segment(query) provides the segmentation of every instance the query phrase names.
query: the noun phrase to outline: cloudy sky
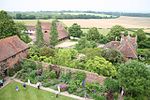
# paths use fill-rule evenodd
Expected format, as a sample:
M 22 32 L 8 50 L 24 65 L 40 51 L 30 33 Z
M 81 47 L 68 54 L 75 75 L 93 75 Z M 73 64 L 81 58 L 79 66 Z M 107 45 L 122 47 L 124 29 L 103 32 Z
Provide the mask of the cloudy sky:
M 150 0 L 0 0 L 0 8 L 1 10 L 14 11 L 44 11 L 63 10 L 81 10 L 85 11 L 89 10 L 94 11 L 113 11 L 130 12 L 139 12 L 143 13 L 147 12 L 150 13 Z

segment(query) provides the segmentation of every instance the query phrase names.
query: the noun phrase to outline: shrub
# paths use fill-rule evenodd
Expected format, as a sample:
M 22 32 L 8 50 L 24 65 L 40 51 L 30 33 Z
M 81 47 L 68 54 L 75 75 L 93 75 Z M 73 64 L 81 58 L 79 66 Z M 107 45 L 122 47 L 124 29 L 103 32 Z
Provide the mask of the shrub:
M 13 68 L 9 68 L 8 70 L 7 68 L 7 72 L 8 76 L 12 77 L 15 73 L 14 69 Z
M 55 71 L 51 71 L 50 73 L 49 71 L 49 75 L 51 79 L 52 79 L 56 78 L 56 74 Z
M 75 82 L 74 81 L 70 81 L 69 83 L 68 90 L 69 93 L 73 93 L 77 90 L 77 86 Z
M 79 80 L 82 81 L 86 78 L 86 73 L 85 72 L 81 72 L 79 71 L 75 73 L 74 76 L 75 80 Z
M 70 83 L 69 82 L 71 79 L 71 72 L 67 73 L 63 73 L 60 78 L 62 82 L 66 83 Z

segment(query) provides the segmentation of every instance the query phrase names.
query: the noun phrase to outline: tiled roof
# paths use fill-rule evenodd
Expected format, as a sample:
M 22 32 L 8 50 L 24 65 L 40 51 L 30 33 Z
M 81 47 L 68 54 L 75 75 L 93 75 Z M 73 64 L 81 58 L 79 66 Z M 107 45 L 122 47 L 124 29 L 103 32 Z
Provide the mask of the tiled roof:
M 44 36 L 44 38 L 45 42 L 49 42 L 49 40 L 50 34 L 49 34 L 51 30 L 51 23 L 47 22 L 41 22 L 42 31 L 47 31 L 47 33 L 43 32 Z M 57 26 L 58 36 L 58 40 L 64 39 L 64 38 L 68 37 L 69 34 L 68 33 L 64 27 L 61 22 L 57 22 Z M 27 29 L 30 30 L 34 30 L 35 32 L 35 29 L 36 31 L 35 26 L 27 26 Z M 36 36 L 36 35 L 37 34 L 33 35 Z
M 12 37 L 3 38 L 5 39 L 0 39 L 0 61 L 2 61 L 20 52 L 29 48 L 27 44 L 26 44 L 22 41 L 20 40 L 18 36 L 10 36 Z
M 111 48 L 119 50 L 126 58 L 137 58 L 136 49 L 137 44 L 136 39 L 136 37 L 124 36 L 122 36 L 121 41 L 112 41 L 108 43 L 104 46 L 104 48 L 108 48 L 113 49 Z
M 120 42 L 118 41 L 112 41 L 108 43 L 103 47 L 105 48 L 116 49 L 120 44 Z
M 64 27 L 59 21 L 57 24 L 58 37 L 58 40 L 64 39 L 64 38 L 68 37 L 69 34 L 68 33 Z

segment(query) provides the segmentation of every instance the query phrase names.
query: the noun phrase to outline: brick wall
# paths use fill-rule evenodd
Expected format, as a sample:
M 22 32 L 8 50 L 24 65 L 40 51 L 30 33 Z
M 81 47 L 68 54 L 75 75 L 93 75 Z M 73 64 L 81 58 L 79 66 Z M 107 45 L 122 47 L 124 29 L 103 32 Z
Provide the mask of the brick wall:
M 68 68 L 70 67 L 57 66 L 61 68 L 61 71 L 66 72 L 64 73 L 71 72 L 73 73 L 79 71 L 87 73 L 86 74 L 86 81 L 92 83 L 92 82 L 96 82 L 100 84 L 103 84 L 105 79 L 107 78 L 103 76 L 101 76 L 95 73 L 82 70 L 78 69 Z M 42 63 L 42 64 L 44 67 L 44 69 L 47 69 L 49 66 L 50 65 L 46 63 Z

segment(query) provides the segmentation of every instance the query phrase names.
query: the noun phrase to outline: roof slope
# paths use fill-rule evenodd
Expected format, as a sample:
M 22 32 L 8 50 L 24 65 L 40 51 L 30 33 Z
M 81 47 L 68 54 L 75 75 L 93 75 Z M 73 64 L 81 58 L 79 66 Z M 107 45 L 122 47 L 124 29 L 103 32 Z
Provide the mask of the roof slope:
M 10 36 L 12 37 L 3 38 L 5 39 L 0 39 L 0 61 L 2 61 L 20 52 L 24 50 L 29 48 L 28 45 L 21 40 L 20 39 L 18 36 Z

